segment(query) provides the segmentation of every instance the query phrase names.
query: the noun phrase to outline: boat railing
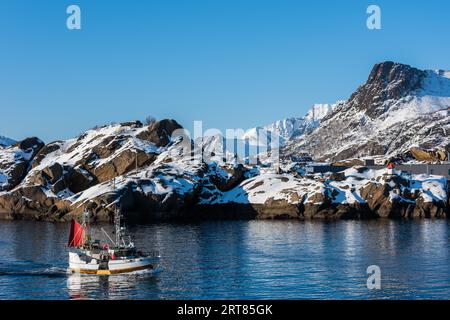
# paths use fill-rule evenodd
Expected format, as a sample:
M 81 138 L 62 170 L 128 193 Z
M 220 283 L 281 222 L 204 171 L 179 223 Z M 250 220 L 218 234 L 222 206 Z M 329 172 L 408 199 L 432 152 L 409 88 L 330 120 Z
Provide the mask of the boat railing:
M 141 251 L 139 252 L 143 255 L 141 256 L 152 257 L 160 257 L 160 252 L 156 250 L 154 251 Z

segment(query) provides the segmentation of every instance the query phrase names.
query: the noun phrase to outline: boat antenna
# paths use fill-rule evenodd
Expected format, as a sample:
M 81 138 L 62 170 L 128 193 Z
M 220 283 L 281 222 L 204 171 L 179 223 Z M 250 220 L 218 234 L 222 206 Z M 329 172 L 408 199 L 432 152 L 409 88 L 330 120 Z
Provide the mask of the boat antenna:
M 87 219 L 88 213 L 86 209 L 85 209 L 82 216 L 82 224 L 85 229 L 87 226 Z
M 101 230 L 111 242 L 114 246 L 115 244 L 115 243 L 104 229 L 105 228 L 101 228 Z
M 88 242 L 91 238 L 89 220 L 89 211 L 86 209 L 85 209 L 82 216 L 82 225 L 83 227 L 86 231 L 84 236 L 85 240 L 88 240 Z
M 121 245 L 122 233 L 121 220 L 122 216 L 120 208 L 116 205 L 118 204 L 116 202 L 115 211 L 114 221 L 115 227 L 115 232 L 116 240 L 115 242 L 117 247 L 120 247 Z

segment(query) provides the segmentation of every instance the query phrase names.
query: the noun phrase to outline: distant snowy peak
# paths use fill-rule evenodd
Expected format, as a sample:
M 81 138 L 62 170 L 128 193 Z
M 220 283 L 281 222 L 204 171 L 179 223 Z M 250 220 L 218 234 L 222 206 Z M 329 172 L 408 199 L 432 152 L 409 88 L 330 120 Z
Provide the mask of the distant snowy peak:
M 316 128 L 291 144 L 286 148 L 287 154 L 296 154 L 301 151 L 311 154 L 315 159 L 335 161 L 359 157 L 380 155 L 387 158 L 406 154 L 413 148 L 419 148 L 423 150 L 432 150 L 439 149 L 448 152 L 450 148 L 450 72 L 441 70 L 433 71 L 428 70 L 424 71 L 404 64 L 387 61 L 375 65 L 372 70 L 366 82 L 357 89 L 346 102 L 338 104 L 330 115 L 322 119 Z
M 331 113 L 336 105 L 337 104 L 315 104 L 308 112 L 306 116 L 304 118 L 305 120 L 314 121 L 319 121 L 321 120 L 330 113 Z
M 14 144 L 17 142 L 14 140 L 0 135 L 0 147 L 6 147 Z
M 437 72 L 427 71 L 426 76 L 422 81 L 421 88 L 415 94 L 418 96 L 427 96 L 446 97 L 446 98 L 450 97 L 450 71 L 437 70 Z
M 434 73 L 442 77 L 446 78 L 450 78 L 450 70 L 445 70 L 437 69 L 439 70 L 435 70 Z
M 263 132 L 270 133 L 272 139 L 278 137 L 281 144 L 283 144 L 292 139 L 298 137 L 315 129 L 320 123 L 320 121 L 333 111 L 337 104 L 314 104 L 304 117 L 292 118 L 288 118 L 281 120 L 279 120 L 266 126 L 253 128 L 249 130 L 244 134 L 243 139 L 247 139 L 254 144 L 258 140 L 258 135 L 261 136 Z M 264 144 L 261 141 L 258 142 Z
M 281 145 L 285 145 L 292 142 L 296 143 L 304 138 L 314 139 L 313 145 L 318 141 L 322 141 L 330 131 L 346 130 L 350 145 L 364 137 L 370 136 L 380 130 L 385 130 L 391 126 L 423 116 L 433 114 L 437 117 L 447 117 L 450 107 L 450 71 L 441 70 L 425 71 L 404 64 L 387 61 L 376 64 L 370 73 L 366 82 L 357 89 L 347 101 L 339 101 L 334 104 L 314 104 L 304 117 L 297 117 L 280 120 L 265 126 L 250 129 L 244 134 L 243 139 L 247 139 L 254 144 L 265 144 L 267 139 L 263 132 L 269 133 L 272 140 L 278 137 Z M 347 145 L 340 146 L 339 150 L 334 150 L 334 138 L 328 137 L 331 145 L 325 148 L 315 149 L 313 153 L 318 154 L 334 152 L 346 154 Z M 320 132 L 317 136 L 309 136 L 315 131 Z M 354 133 L 357 128 L 362 130 L 359 134 Z M 440 115 L 436 114 L 439 110 L 446 114 Z M 332 130 L 335 126 L 340 127 Z M 412 141 L 411 136 L 408 141 Z

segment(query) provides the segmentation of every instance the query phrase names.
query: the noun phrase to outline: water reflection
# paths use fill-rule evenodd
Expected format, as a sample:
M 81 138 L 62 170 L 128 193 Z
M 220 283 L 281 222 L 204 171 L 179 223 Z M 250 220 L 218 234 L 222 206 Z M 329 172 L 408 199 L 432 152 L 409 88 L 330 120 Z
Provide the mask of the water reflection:
M 130 233 L 134 235 L 136 244 L 149 250 L 158 250 L 162 256 L 157 274 L 133 274 L 106 276 L 67 275 L 67 225 L 29 222 L 0 222 L 0 299 L 264 299 L 368 299 L 429 298 L 446 299 L 450 298 L 450 222 L 429 220 L 408 222 L 381 220 L 377 221 L 338 221 L 334 222 L 314 221 L 232 221 L 192 223 L 164 223 L 130 227 Z M 379 265 L 382 272 L 382 291 L 368 291 L 366 287 L 368 265 Z
M 159 271 L 147 271 L 145 272 L 106 276 L 71 274 L 67 277 L 67 288 L 70 299 L 75 300 L 99 299 L 102 300 L 119 300 L 142 299 L 158 299 L 157 280 L 156 276 Z M 148 292 L 144 295 L 140 291 L 139 287 L 145 284 L 148 289 L 152 288 L 152 293 Z

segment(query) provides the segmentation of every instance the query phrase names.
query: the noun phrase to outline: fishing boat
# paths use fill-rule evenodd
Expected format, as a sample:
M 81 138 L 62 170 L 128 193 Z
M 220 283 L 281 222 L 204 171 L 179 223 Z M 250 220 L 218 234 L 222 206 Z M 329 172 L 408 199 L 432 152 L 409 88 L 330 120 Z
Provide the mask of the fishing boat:
M 137 250 L 130 236 L 126 236 L 125 227 L 121 225 L 122 216 L 121 211 L 116 208 L 114 216 L 114 224 L 115 240 L 113 240 L 103 228 L 101 230 L 106 236 L 110 243 L 103 243 L 99 240 L 93 240 L 90 233 L 89 218 L 89 212 L 83 213 L 83 220 L 81 224 L 75 220 L 72 220 L 68 245 L 70 249 L 69 254 L 69 272 L 83 274 L 108 275 L 133 272 L 143 270 L 151 270 L 155 269 L 160 257 L 157 252 L 145 252 Z

